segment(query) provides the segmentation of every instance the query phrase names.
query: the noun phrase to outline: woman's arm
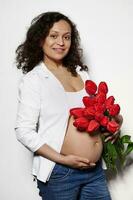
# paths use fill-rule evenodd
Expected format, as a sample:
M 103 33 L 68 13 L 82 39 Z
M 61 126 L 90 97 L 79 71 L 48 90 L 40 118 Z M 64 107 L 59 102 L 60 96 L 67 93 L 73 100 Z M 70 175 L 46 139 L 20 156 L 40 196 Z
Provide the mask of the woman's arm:
M 44 139 L 37 133 L 37 125 L 40 113 L 40 87 L 37 75 L 35 74 L 26 74 L 22 79 L 19 86 L 18 97 L 18 104 L 15 127 L 16 136 L 19 142 L 20 142 L 31 151 L 34 152 L 45 143 Z
M 58 163 L 70 166 L 70 167 L 79 168 L 84 169 L 82 168 L 87 168 L 95 166 L 95 163 L 90 163 L 90 161 L 88 159 L 81 157 L 73 155 L 63 155 L 57 152 L 52 148 L 49 145 L 45 144 L 41 146 L 35 153 L 37 155 L 39 155 L 44 157 L 48 159 L 57 163 Z

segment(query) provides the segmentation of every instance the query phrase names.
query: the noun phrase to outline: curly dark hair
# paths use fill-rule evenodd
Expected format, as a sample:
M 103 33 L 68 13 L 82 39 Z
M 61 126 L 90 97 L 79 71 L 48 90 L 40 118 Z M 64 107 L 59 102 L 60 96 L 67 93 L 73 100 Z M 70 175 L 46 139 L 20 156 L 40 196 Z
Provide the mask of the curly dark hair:
M 82 68 L 79 70 L 83 70 L 88 71 L 88 67 L 87 66 L 83 64 L 82 57 L 82 50 L 80 47 L 80 38 L 75 24 L 66 16 L 61 13 L 57 12 L 47 12 L 39 15 L 32 20 L 31 25 L 28 30 L 27 32 L 25 41 L 20 45 L 18 47 L 16 50 L 16 65 L 18 69 L 22 69 L 22 71 L 24 74 L 30 71 L 40 62 L 44 59 L 44 53 L 40 44 L 47 36 L 54 23 L 60 21 L 60 20 L 64 20 L 70 25 L 71 29 L 71 44 L 70 49 L 68 53 L 63 59 L 63 64 L 67 69 L 69 71 L 75 76 L 77 75 L 76 70 L 77 65 L 78 65 Z

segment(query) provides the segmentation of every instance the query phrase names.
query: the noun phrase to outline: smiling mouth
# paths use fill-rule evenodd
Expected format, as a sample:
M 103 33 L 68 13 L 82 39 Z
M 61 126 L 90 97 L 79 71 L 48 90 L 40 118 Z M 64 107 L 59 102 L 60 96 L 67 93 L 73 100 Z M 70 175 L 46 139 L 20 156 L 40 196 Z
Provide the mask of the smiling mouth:
M 59 48 L 53 48 L 53 50 L 60 53 L 61 51 L 61 53 L 64 52 L 65 49 Z

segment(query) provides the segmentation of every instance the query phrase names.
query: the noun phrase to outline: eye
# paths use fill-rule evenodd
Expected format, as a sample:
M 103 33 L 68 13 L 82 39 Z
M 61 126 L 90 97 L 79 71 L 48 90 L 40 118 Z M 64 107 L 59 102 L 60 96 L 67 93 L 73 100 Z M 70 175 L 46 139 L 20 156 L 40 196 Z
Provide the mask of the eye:
M 71 36 L 70 35 L 63 37 L 67 40 L 70 40 L 71 38 Z
M 57 38 L 57 35 L 53 34 L 49 36 L 52 38 L 55 39 Z

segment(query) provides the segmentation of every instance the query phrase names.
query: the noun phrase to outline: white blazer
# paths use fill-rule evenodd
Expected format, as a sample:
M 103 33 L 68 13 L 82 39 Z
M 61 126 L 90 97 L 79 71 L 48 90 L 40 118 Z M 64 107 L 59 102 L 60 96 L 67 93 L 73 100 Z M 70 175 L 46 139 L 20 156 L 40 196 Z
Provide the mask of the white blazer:
M 41 63 L 32 70 L 25 75 L 20 82 L 19 89 L 18 108 L 15 126 L 16 136 L 19 141 L 30 150 L 34 152 L 38 149 L 44 144 L 48 144 L 51 147 L 58 152 L 60 152 L 63 142 L 67 126 L 69 115 L 69 110 L 67 102 L 66 93 L 62 85 L 58 79 L 51 73 L 42 61 Z M 37 177 L 40 181 L 45 182 L 50 179 L 49 178 L 51 174 L 55 164 L 54 162 L 43 157 L 42 156 L 34 155 L 33 160 L 32 174 Z M 77 71 L 80 75 L 83 81 L 89 79 L 88 73 L 84 71 L 80 71 L 80 67 L 78 65 Z

